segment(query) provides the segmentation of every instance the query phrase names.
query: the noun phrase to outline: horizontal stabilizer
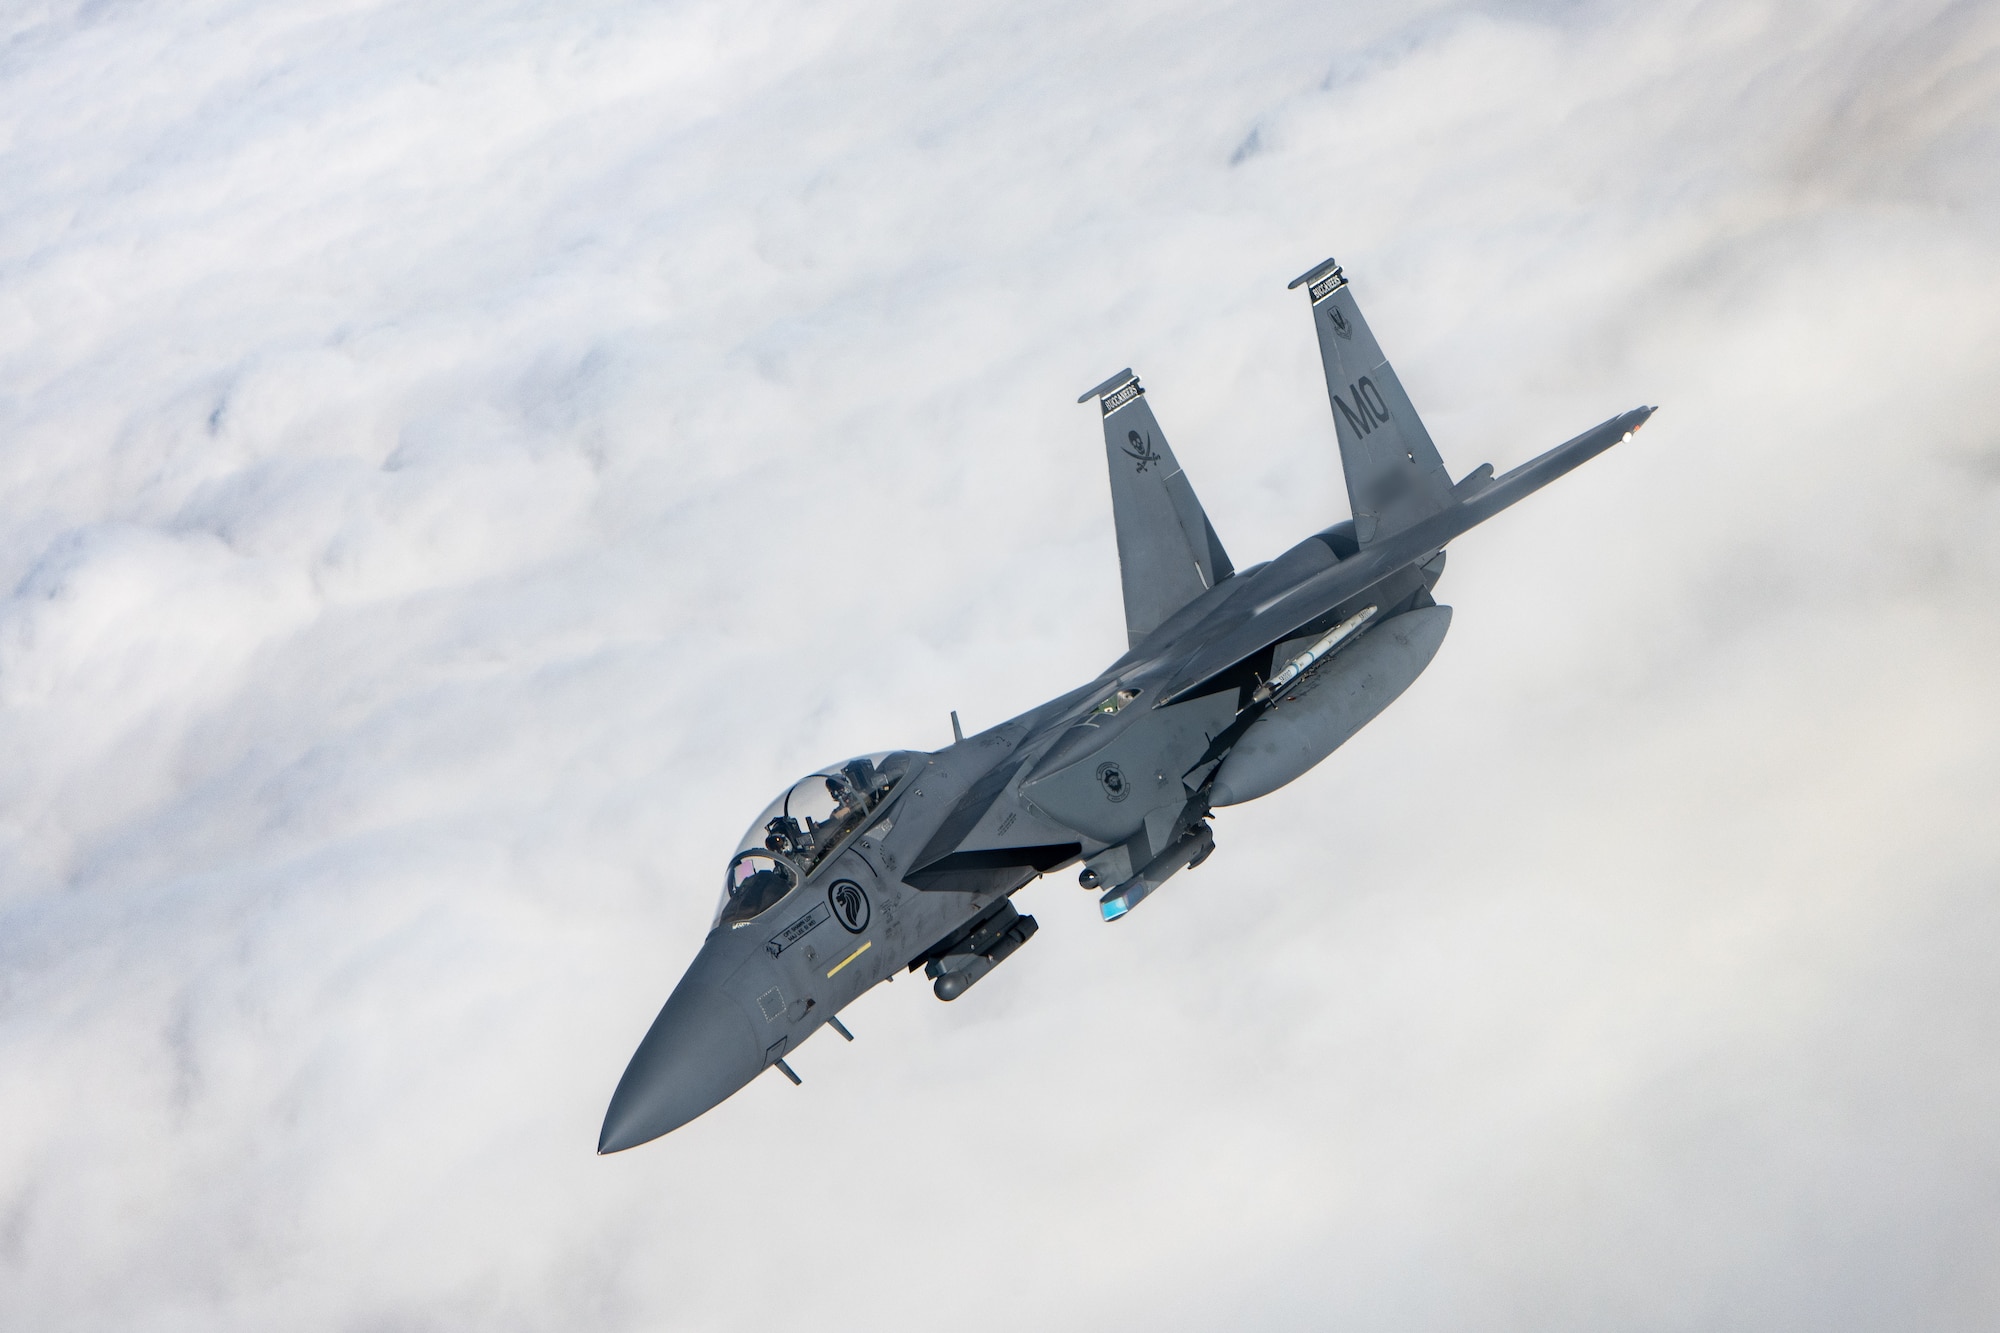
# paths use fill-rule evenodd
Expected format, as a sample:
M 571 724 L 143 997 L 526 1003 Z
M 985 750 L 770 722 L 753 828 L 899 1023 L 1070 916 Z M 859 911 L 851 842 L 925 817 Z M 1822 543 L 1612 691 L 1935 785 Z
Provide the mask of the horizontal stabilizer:
M 1656 409 L 1642 406 L 1608 420 L 1486 484 L 1463 499 L 1408 528 L 1384 537 L 1261 605 L 1249 608 L 1246 616 L 1226 632 L 1203 643 L 1184 660 L 1154 705 L 1164 707 L 1219 689 L 1219 678 L 1250 656 L 1294 635 L 1300 628 L 1353 602 L 1379 581 L 1443 548 L 1449 541 L 1620 442 L 1641 428 Z

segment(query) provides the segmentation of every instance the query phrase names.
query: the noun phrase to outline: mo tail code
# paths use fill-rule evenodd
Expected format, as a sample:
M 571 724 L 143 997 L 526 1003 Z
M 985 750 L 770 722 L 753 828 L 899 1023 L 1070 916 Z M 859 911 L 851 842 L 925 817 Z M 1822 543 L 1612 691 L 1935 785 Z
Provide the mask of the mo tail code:
M 1379 424 L 1386 424 L 1391 418 L 1385 399 L 1368 377 L 1363 377 L 1349 387 L 1349 396 L 1358 408 L 1358 412 L 1337 394 L 1333 395 L 1334 406 L 1358 435 L 1366 436 Z

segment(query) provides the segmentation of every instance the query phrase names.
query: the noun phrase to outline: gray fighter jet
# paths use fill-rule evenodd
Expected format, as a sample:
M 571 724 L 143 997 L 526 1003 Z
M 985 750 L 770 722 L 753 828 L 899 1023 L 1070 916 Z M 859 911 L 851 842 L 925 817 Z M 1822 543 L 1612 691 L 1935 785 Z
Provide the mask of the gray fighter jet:
M 1500 477 L 1486 464 L 1455 483 L 1363 317 L 1340 267 L 1330 260 L 1292 282 L 1309 295 L 1353 515 L 1261 565 L 1235 570 L 1129 368 L 1079 398 L 1099 401 L 1109 469 L 1129 650 L 1087 684 L 989 730 L 956 740 L 943 750 L 875 753 L 830 766 L 793 784 L 755 819 L 728 862 L 711 932 L 624 1071 L 604 1120 L 597 1151 L 616 1152 L 662 1136 L 709 1110 L 772 1066 L 797 1083 L 785 1056 L 824 1025 L 853 1040 L 838 1012 L 895 972 L 923 970 L 940 1000 L 956 1000 L 1032 937 L 1037 925 L 1010 897 L 1039 876 L 1077 863 L 1105 922 L 1119 921 L 1181 870 L 1202 864 L 1214 849 L 1211 812 L 1276 791 L 1319 763 L 1400 695 L 1438 652 L 1452 612 L 1433 598 L 1450 540 L 1637 431 L 1654 409 L 1628 410 Z

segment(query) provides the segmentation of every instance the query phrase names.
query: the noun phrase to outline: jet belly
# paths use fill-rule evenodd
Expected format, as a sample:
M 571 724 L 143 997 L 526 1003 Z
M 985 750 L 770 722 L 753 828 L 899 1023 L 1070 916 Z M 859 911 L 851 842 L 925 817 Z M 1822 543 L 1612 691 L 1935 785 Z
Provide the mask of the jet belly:
M 1235 717 L 1234 692 L 1205 696 L 1168 709 L 1130 708 L 1101 728 L 1102 739 L 1093 734 L 1077 735 L 1091 723 L 1082 724 L 1059 744 L 1022 786 L 1022 796 L 1039 809 L 1098 844 L 1120 844 L 1146 828 L 1149 816 L 1164 808 L 1178 813 L 1191 796 L 1182 780 Z
M 936 884 L 923 868 L 939 839 L 958 847 L 964 838 L 949 831 L 953 820 L 972 815 L 963 832 L 970 834 L 983 825 L 978 812 L 965 810 L 967 799 L 979 800 L 978 785 L 1002 777 L 1016 762 L 1018 738 L 1026 729 L 1012 723 L 928 757 L 906 782 L 907 791 L 890 805 L 888 816 L 865 831 L 853 849 L 882 871 L 883 899 L 894 906 L 896 926 L 892 947 L 877 946 L 883 956 L 866 958 L 868 973 L 886 976 L 920 958 L 936 944 L 988 910 L 995 901 L 1010 892 L 996 876 L 970 876 Z
M 1430 663 L 1449 628 L 1451 608 L 1433 605 L 1393 617 L 1325 661 L 1286 691 L 1239 739 L 1219 768 L 1211 793 L 1211 803 L 1219 807 L 1255 799 L 1289 783 L 1319 763 L 1394 701 Z

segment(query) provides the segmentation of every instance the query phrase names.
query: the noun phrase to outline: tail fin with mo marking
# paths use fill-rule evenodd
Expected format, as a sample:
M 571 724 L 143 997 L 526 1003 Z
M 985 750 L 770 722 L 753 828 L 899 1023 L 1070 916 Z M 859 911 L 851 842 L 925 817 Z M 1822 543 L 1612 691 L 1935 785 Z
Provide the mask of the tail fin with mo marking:
M 1341 269 L 1331 258 L 1291 283 L 1292 288 L 1307 284 L 1358 543 L 1365 547 L 1425 519 L 1453 502 L 1453 484 L 1432 441 L 1361 314 Z

